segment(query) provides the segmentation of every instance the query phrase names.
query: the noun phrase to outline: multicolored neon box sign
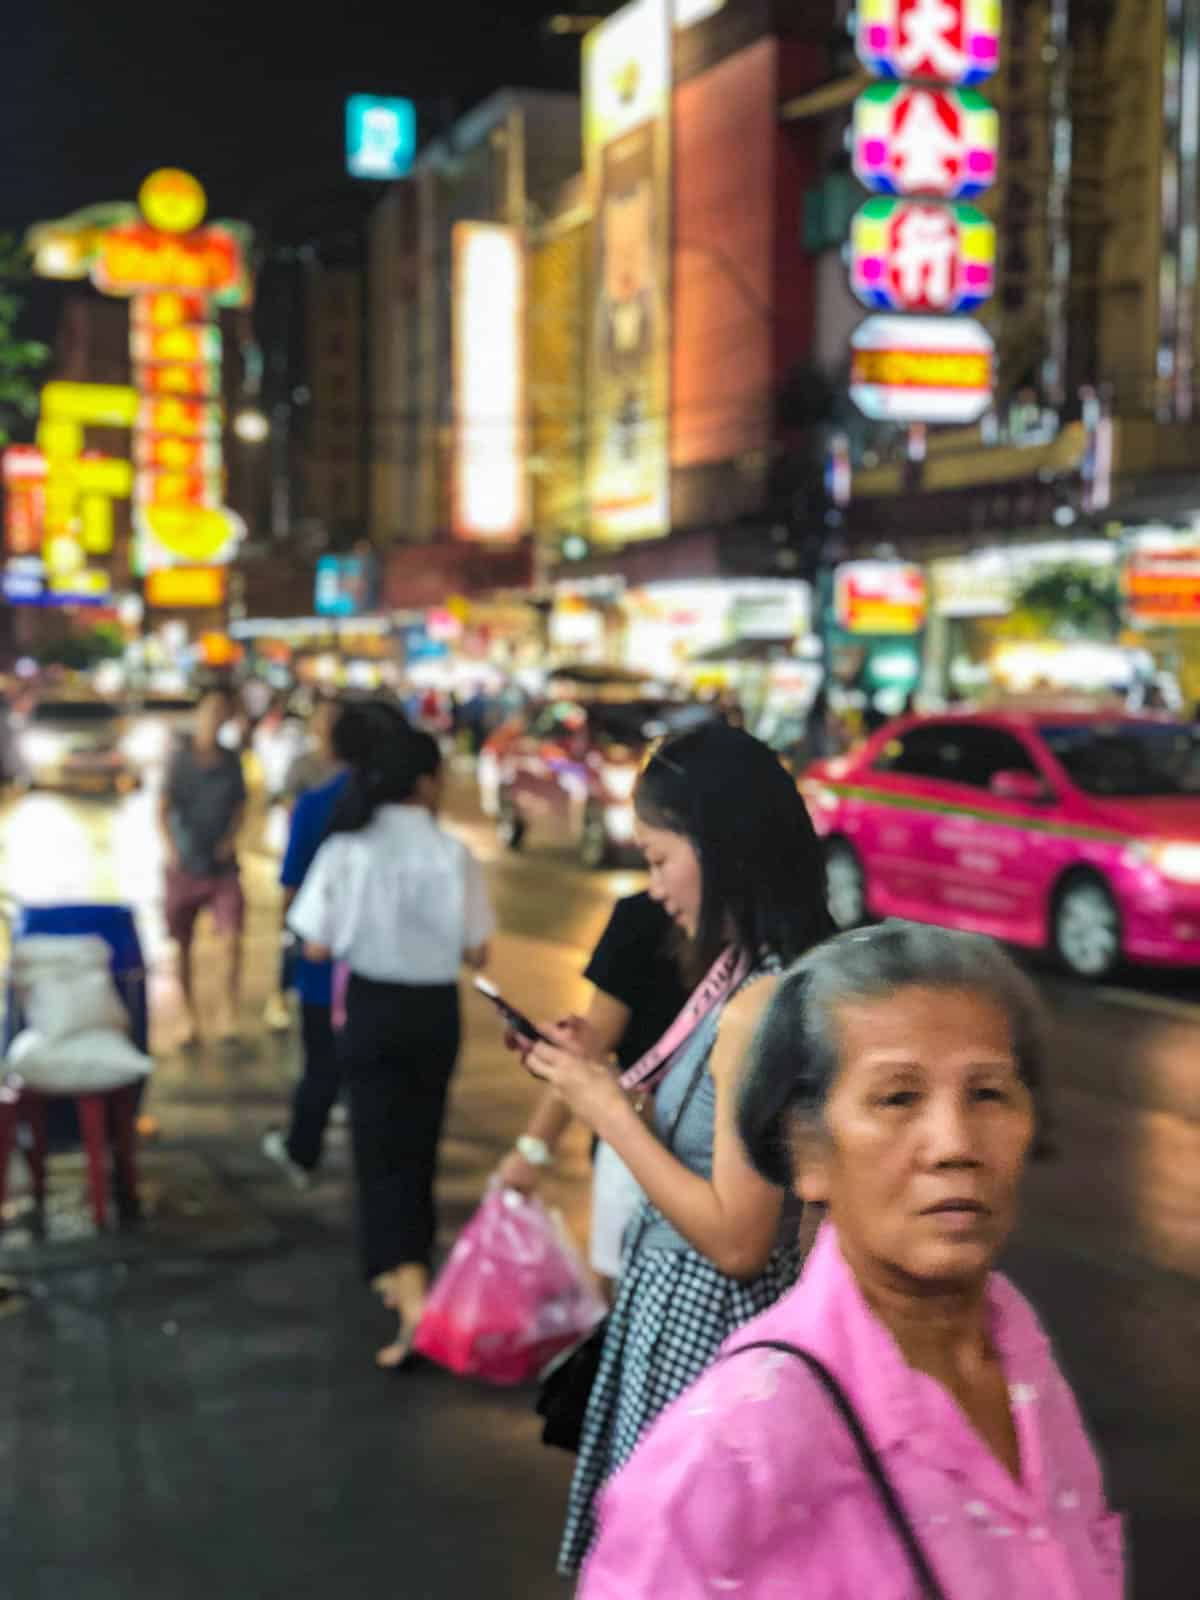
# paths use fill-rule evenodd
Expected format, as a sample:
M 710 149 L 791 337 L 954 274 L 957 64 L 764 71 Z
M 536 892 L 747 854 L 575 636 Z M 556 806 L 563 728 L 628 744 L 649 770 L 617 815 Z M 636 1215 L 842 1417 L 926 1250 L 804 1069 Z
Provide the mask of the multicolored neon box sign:
M 976 85 L 997 71 L 1001 28 L 1001 0 L 857 0 L 856 51 L 863 64 L 875 76 L 896 80 L 931 80 L 962 86 Z
M 995 109 L 975 90 L 933 89 L 907 84 L 882 83 L 869 86 L 855 101 L 852 140 L 852 157 L 855 174 L 870 191 L 891 195 L 929 195 L 947 199 L 970 199 L 986 191 L 996 178 L 999 123 Z
M 955 313 L 973 311 L 993 293 L 995 273 L 995 228 L 977 208 L 963 203 L 946 206 L 928 202 L 876 198 L 866 202 L 853 219 L 849 248 L 849 268 L 852 291 L 865 305 L 880 311 Z

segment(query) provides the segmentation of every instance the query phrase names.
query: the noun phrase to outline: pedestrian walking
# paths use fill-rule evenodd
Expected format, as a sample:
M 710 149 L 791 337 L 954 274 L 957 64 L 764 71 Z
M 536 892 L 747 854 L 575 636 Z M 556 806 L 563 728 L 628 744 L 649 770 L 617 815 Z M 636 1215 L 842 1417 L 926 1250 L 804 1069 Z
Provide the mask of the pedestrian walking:
M 284 779 L 281 798 L 289 806 L 293 806 L 306 793 L 326 785 L 343 772 L 343 764 L 339 759 L 334 744 L 334 730 L 342 713 L 341 703 L 336 696 L 323 695 L 317 701 L 310 715 L 304 738 L 304 748 L 292 760 Z
M 572 1030 L 547 1025 L 550 1040 L 531 1049 L 526 1062 L 624 1162 L 646 1196 L 628 1232 L 618 1290 L 587 1407 L 558 1566 L 566 1576 L 576 1572 L 592 1540 L 595 1498 L 604 1482 L 626 1460 L 655 1416 L 703 1370 L 731 1331 L 773 1302 L 794 1281 L 799 1263 L 795 1225 L 785 1217 L 783 1189 L 754 1171 L 739 1142 L 734 1116 L 737 1073 L 779 967 L 805 951 L 827 931 L 822 851 L 795 785 L 769 747 L 743 731 L 715 722 L 663 742 L 650 757 L 635 790 L 636 835 L 650 871 L 650 891 L 687 937 L 688 974 L 695 985 L 687 1006 L 661 1040 L 620 1081 L 605 1062 L 580 1055 Z M 652 1123 L 647 1125 L 628 1091 L 654 1089 Z
M 301 723 L 290 713 L 286 696 L 276 695 L 254 730 L 251 742 L 253 751 L 262 774 L 266 803 L 269 808 L 279 803 L 285 798 L 288 777 L 297 758 L 304 752 L 305 736 Z
M 219 1030 L 226 1041 L 237 1037 L 242 937 L 245 909 L 237 856 L 237 839 L 247 798 L 239 754 L 223 747 L 219 738 L 231 712 L 227 693 L 212 689 L 198 702 L 192 735 L 180 745 L 171 761 L 159 801 L 159 821 L 166 849 L 165 915 L 168 933 L 178 946 L 180 979 L 187 1022 L 186 1044 L 196 1038 L 197 1022 L 194 994 L 193 945 L 197 917 L 207 909 L 225 943 L 225 991 L 227 1012 Z
M 763 1181 L 790 1184 L 825 1217 L 798 1286 L 728 1342 L 720 1360 L 663 1416 L 603 1498 L 599 1536 L 579 1591 L 584 1600 L 706 1600 L 714 1594 L 895 1597 L 1115 1600 L 1124 1593 L 1120 1523 L 1109 1511 L 1096 1458 L 1069 1388 L 1031 1306 L 993 1267 L 1016 1219 L 1020 1181 L 1035 1135 L 1035 1100 L 1042 1073 L 1039 1004 L 1032 987 L 998 946 L 977 936 L 895 922 L 841 936 L 802 959 L 782 979 L 768 1008 L 740 1094 L 738 1126 Z
M 283 1169 L 296 1188 L 306 1189 L 320 1161 L 326 1128 L 342 1084 L 342 1069 L 333 1024 L 333 962 L 311 960 L 300 952 L 290 964 L 289 979 L 300 1001 L 303 1072 L 294 1092 L 290 1125 L 286 1133 L 280 1128 L 269 1129 L 262 1141 L 263 1153 Z M 366 707 L 340 708 L 331 724 L 327 748 L 334 770 L 326 782 L 301 794 L 293 811 L 287 847 L 281 869 L 285 919 L 331 827 L 338 803 L 345 790 L 352 765 L 367 758 L 373 733 L 371 713 Z
M 599 1060 L 613 1054 L 621 1071 L 631 1068 L 665 1033 L 686 1002 L 689 993 L 681 972 L 679 942 L 670 916 L 648 892 L 619 899 L 583 975 L 592 988 L 591 1003 L 583 1016 L 563 1020 L 573 1028 L 577 1048 Z M 642 1196 L 636 1181 L 610 1146 L 597 1143 L 594 1149 L 589 1258 L 593 1269 L 610 1284 L 619 1276 L 624 1234 Z M 497 1173 L 502 1184 L 530 1194 L 554 1160 L 554 1152 L 573 1120 L 569 1107 L 552 1089 L 541 1096 L 527 1127 Z
M 436 1226 L 434 1187 L 438 1146 L 460 1038 L 458 977 L 463 963 L 483 967 L 494 923 L 482 871 L 467 847 L 437 824 L 442 788 L 441 755 L 433 736 L 402 728 L 397 714 L 390 713 L 373 724 L 369 750 L 355 757 L 348 782 L 335 811 L 332 834 L 321 847 L 289 913 L 289 925 L 305 943 L 308 959 L 345 961 L 349 971 L 342 1050 L 349 1094 L 363 1264 L 367 1280 L 399 1318 L 397 1336 L 376 1355 L 381 1367 L 404 1365 L 427 1296 Z

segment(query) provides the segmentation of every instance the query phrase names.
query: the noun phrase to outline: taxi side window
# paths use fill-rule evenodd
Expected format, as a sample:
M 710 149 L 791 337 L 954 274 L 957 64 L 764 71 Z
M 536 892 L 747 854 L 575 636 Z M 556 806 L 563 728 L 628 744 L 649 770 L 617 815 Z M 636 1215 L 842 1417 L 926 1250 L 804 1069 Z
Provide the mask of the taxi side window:
M 1036 766 L 1022 742 L 1012 734 L 987 726 L 967 726 L 958 730 L 961 740 L 960 768 L 956 781 L 976 787 L 987 788 L 998 772 L 1022 772 L 1035 777 L 1039 775 Z
M 987 788 L 995 774 L 1002 771 L 1017 771 L 1037 775 L 1037 768 L 1020 740 L 1003 730 L 978 725 L 927 723 L 889 742 L 875 762 L 874 770 L 983 788 Z
M 952 724 L 925 723 L 888 742 L 874 763 L 874 771 L 945 781 L 963 781 L 960 775 L 962 758 L 961 739 L 963 728 Z

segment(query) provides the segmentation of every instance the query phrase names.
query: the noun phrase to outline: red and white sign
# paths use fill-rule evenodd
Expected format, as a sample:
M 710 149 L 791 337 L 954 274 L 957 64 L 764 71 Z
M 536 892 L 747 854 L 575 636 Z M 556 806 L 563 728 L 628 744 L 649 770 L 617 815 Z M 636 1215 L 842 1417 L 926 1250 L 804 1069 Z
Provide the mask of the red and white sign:
M 927 79 L 956 84 L 974 84 L 992 75 L 998 66 L 1001 0 L 859 0 L 857 11 L 856 46 L 859 57 L 874 75 L 899 79 Z
M 963 424 L 977 420 L 989 407 L 993 390 L 994 344 L 988 332 L 970 318 L 902 317 L 882 315 L 870 317 L 855 330 L 851 342 L 850 398 L 871 419 L 905 423 L 917 422 Z
M 1133 626 L 1200 627 L 1200 544 L 1165 539 L 1161 542 L 1148 541 L 1129 550 L 1122 567 L 1121 581 L 1127 616 Z
M 861 635 L 909 635 L 919 632 L 925 622 L 927 611 L 927 593 L 924 573 L 919 566 L 897 562 L 865 561 L 844 564 L 836 569 L 834 581 L 835 616 L 838 626 L 847 633 Z
M 880 193 L 952 199 L 972 198 L 989 188 L 995 178 L 999 135 L 997 112 L 975 91 L 907 84 L 872 84 L 855 102 L 852 135 L 852 157 L 855 174 L 866 187 Z

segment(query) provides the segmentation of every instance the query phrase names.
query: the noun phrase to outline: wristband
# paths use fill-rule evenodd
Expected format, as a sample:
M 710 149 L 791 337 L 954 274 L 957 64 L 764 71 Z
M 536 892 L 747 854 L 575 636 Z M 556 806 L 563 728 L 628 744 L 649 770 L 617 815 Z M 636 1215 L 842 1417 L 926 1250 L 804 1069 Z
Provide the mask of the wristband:
M 515 1141 L 515 1148 L 518 1154 L 532 1166 L 546 1168 L 553 1166 L 555 1157 L 548 1144 L 544 1140 L 524 1133 Z

